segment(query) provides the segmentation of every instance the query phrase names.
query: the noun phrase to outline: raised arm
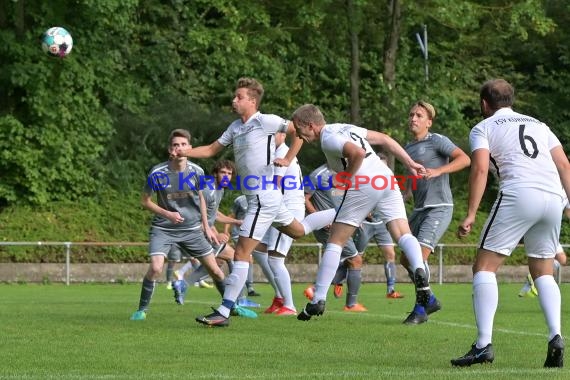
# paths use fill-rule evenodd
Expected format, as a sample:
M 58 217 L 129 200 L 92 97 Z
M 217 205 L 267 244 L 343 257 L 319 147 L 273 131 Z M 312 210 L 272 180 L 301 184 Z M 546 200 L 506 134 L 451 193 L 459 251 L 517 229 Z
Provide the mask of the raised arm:
M 415 162 L 411 158 L 400 144 L 389 136 L 383 133 L 376 131 L 368 130 L 366 138 L 371 145 L 377 145 L 382 146 L 385 151 L 389 151 L 391 153 L 403 164 L 404 164 L 413 175 L 419 174 L 421 175 L 425 174 L 425 170 L 423 166 Z

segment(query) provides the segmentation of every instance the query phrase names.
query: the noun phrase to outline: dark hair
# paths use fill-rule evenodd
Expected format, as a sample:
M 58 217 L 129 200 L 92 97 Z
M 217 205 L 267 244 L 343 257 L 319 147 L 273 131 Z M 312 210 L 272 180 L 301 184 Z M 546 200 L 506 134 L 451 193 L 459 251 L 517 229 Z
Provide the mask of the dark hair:
M 216 161 L 212 170 L 214 174 L 218 173 L 221 169 L 226 168 L 230 169 L 232 171 L 232 175 L 236 173 L 236 168 L 234 162 L 230 160 L 225 159 L 221 159 L 221 160 Z
M 264 91 L 262 84 L 253 78 L 245 77 L 241 77 L 237 82 L 236 89 L 242 88 L 246 88 L 249 96 L 255 99 L 258 108 L 260 107 L 261 101 L 263 97 Z
M 485 100 L 489 107 L 494 110 L 497 110 L 504 107 L 511 107 L 514 102 L 514 87 L 504 79 L 493 79 L 485 82 L 482 86 L 480 92 L 480 99 Z

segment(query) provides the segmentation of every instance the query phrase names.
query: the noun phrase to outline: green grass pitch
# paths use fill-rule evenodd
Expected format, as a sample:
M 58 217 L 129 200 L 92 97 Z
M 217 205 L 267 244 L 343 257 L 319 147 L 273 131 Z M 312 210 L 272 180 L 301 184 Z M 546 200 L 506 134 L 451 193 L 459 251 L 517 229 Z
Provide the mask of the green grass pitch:
M 570 379 L 570 370 L 542 369 L 547 345 L 546 329 L 538 300 L 518 297 L 519 284 L 500 284 L 500 300 L 494 329 L 495 362 L 491 365 L 452 369 L 449 360 L 465 353 L 473 342 L 476 334 L 471 303 L 471 284 L 433 285 L 444 309 L 432 315 L 429 322 L 418 326 L 406 326 L 401 323 L 413 306 L 413 287 L 409 284 L 398 284 L 398 289 L 407 296 L 402 300 L 389 300 L 384 297 L 385 284 L 363 284 L 359 300 L 370 310 L 360 314 L 343 312 L 344 299 L 335 299 L 330 291 L 325 314 L 308 322 L 297 321 L 295 317 L 281 317 L 261 314 L 256 320 L 233 317 L 229 328 L 208 328 L 195 322 L 193 317 L 210 312 L 210 306 L 217 306 L 220 298 L 214 289 L 190 288 L 186 305 L 175 305 L 171 292 L 162 284 L 158 284 L 146 321 L 131 322 L 128 317 L 137 308 L 140 284 L 118 285 L 97 284 L 65 285 L 2 284 L 0 290 L 0 379 L 336 379 L 510 379 L 531 378 Z M 561 288 L 563 301 L 562 324 L 566 334 L 570 317 L 567 305 L 570 294 L 570 285 L 563 284 Z M 271 303 L 271 288 L 260 283 L 256 288 L 263 296 L 251 298 L 266 307 Z M 305 284 L 294 284 L 294 293 L 298 310 L 307 302 L 301 294 Z

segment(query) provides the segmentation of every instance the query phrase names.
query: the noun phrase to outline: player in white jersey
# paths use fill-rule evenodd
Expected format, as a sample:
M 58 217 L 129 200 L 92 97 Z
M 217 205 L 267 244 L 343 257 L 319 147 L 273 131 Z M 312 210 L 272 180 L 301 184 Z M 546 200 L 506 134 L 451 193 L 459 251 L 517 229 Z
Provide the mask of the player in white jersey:
M 253 253 L 253 257 L 261 267 L 266 277 L 274 290 L 274 297 L 271 305 L 264 312 L 268 314 L 273 314 L 281 316 L 296 315 L 296 310 L 293 300 L 290 275 L 284 261 L 294 240 L 271 226 Z M 302 220 L 305 215 L 304 192 L 302 185 L 302 173 L 296 157 L 288 167 L 283 177 L 283 201 L 288 210 L 292 213 L 297 220 Z M 285 142 L 286 134 L 279 133 L 275 136 L 276 148 L 275 154 L 278 159 L 284 157 L 289 149 Z
M 251 254 L 270 226 L 274 224 L 277 228 L 295 238 L 301 237 L 315 229 L 330 224 L 334 216 L 334 210 L 329 210 L 314 214 L 300 222 L 289 212 L 283 203 L 281 189 L 274 184 L 279 182 L 278 177 L 283 175 L 288 165 L 297 154 L 302 144 L 302 140 L 297 138 L 292 123 L 275 115 L 259 113 L 258 109 L 263 95 L 263 86 L 254 78 L 239 78 L 232 103 L 234 109 L 240 118 L 231 123 L 221 137 L 209 145 L 184 150 L 176 154 L 196 158 L 206 158 L 214 156 L 228 146 L 232 145 L 238 174 L 237 185 L 248 198 L 248 210 L 240 230 L 240 234 L 235 251 L 235 258 L 232 272 L 226 278 L 226 289 L 220 306 L 209 315 L 197 317 L 197 322 L 211 326 L 229 326 L 229 314 L 246 280 Z M 293 139 L 286 157 L 279 159 L 275 158 L 275 134 L 280 132 L 287 133 Z
M 484 83 L 480 92 L 480 106 L 484 119 L 471 130 L 469 138 L 472 153 L 469 186 L 468 212 L 458 229 L 458 236 L 463 237 L 471 232 L 482 197 L 485 191 L 489 169 L 494 170 L 499 178 L 499 193 L 481 233 L 479 246 L 473 267 L 473 305 L 478 333 L 476 341 L 464 356 L 450 360 L 453 366 L 468 366 L 478 363 L 491 363 L 494 359 L 492 337 L 494 317 L 498 306 L 498 290 L 495 273 L 523 237 L 530 271 L 539 293 L 539 300 L 549 332 L 545 367 L 563 367 L 564 342 L 561 331 L 561 297 L 559 288 L 553 276 L 553 260 L 558 242 L 564 198 L 570 194 L 570 164 L 558 139 L 545 124 L 534 118 L 513 111 L 514 88 L 504 79 L 494 79 Z
M 348 124 L 327 124 L 319 108 L 311 104 L 306 104 L 295 110 L 292 119 L 298 136 L 309 142 L 319 142 L 331 170 L 336 172 L 335 180 L 346 189 L 344 198 L 337 212 L 316 278 L 314 298 L 298 316 L 298 320 L 309 320 L 311 316 L 324 314 L 326 294 L 336 272 L 341 254 L 342 248 L 369 213 L 376 210 L 386 225 L 392 237 L 405 253 L 414 272 L 414 282 L 416 286 L 416 302 L 422 305 L 427 305 L 431 292 L 428 279 L 424 269 L 420 246 L 416 238 L 411 234 L 399 185 L 393 183 L 393 172 L 380 160 L 370 145 L 378 145 L 390 152 L 408 168 L 411 173 L 423 175 L 426 171 L 422 166 L 413 161 L 397 142 L 385 134 Z
M 553 271 L 554 277 L 559 285 L 561 282 L 561 266 L 566 265 L 567 261 L 567 256 L 561 244 L 558 244 L 557 247 L 556 252 L 553 263 Z M 535 286 L 533 279 L 530 273 L 528 273 L 525 283 L 519 292 L 519 297 L 528 297 L 533 298 L 538 296 L 538 291 Z M 566 202 L 563 213 L 567 218 L 570 218 L 570 205 L 566 199 Z

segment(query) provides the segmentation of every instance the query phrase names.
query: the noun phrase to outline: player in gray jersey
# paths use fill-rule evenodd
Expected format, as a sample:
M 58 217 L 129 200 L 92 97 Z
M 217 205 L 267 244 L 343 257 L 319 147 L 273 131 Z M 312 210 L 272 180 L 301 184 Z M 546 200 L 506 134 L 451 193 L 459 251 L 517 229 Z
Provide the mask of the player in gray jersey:
M 470 165 L 470 158 L 447 137 L 437 133 L 430 132 L 436 115 L 435 107 L 424 101 L 418 101 L 410 109 L 408 120 L 408 126 L 413 138 L 404 148 L 413 160 L 423 165 L 426 169 L 426 174 L 416 181 L 416 188 L 409 181 L 405 190 L 405 199 L 413 198 L 414 206 L 409 222 L 412 233 L 416 236 L 421 246 L 425 269 L 429 277 L 430 273 L 428 259 L 451 222 L 453 211 L 453 200 L 449 180 L 449 174 L 463 169 Z M 439 310 L 442 306 L 433 294 L 426 308 L 417 303 L 404 322 L 411 325 L 425 323 L 428 319 L 428 315 Z M 412 274 L 405 256 L 401 256 L 401 261 L 403 266 Z
M 148 270 L 143 279 L 138 309 L 131 315 L 131 320 L 144 320 L 154 291 L 156 280 L 162 272 L 165 259 L 172 246 L 176 245 L 187 255 L 197 258 L 205 266 L 217 285 L 223 288 L 224 275 L 216 263 L 210 241 L 216 240 L 208 227 L 206 204 L 200 186 L 199 179 L 204 173 L 200 167 L 181 156 L 175 154 L 181 150 L 190 146 L 191 134 L 185 129 L 176 129 L 170 133 L 168 149 L 171 159 L 168 161 L 157 165 L 152 168 L 149 174 L 142 194 L 141 203 L 144 208 L 154 213 L 150 229 L 149 249 L 150 261 Z M 152 198 L 156 193 L 156 203 Z
M 243 182 L 239 184 L 248 201 L 248 210 L 240 230 L 239 236 L 235 251 L 235 258 L 232 272 L 227 276 L 226 289 L 221 305 L 208 315 L 196 317 L 196 321 L 209 326 L 228 326 L 230 312 L 245 283 L 251 255 L 257 245 L 271 225 L 294 238 L 298 238 L 330 223 L 334 217 L 334 210 L 329 210 L 314 214 L 300 221 L 296 220 L 283 203 L 283 195 L 277 184 L 300 149 L 303 141 L 295 137 L 295 130 L 291 122 L 275 115 L 261 113 L 258 109 L 263 95 L 263 86 L 254 78 L 239 78 L 232 102 L 233 108 L 239 116 L 216 141 L 211 144 L 192 149 L 186 149 L 175 154 L 196 158 L 206 158 L 215 156 L 228 146 L 232 146 L 238 174 Z M 277 159 L 275 155 L 275 135 L 280 132 L 286 133 L 292 138 L 289 151 L 285 157 Z
M 231 224 L 240 225 L 241 221 L 225 215 L 219 211 L 219 207 L 224 194 L 224 188 L 230 183 L 235 167 L 234 163 L 229 160 L 218 160 L 214 165 L 211 176 L 205 176 L 202 181 L 204 198 L 206 203 L 208 224 L 211 233 L 216 236 L 218 243 L 212 244 L 218 264 L 221 265 L 224 261 L 230 266 L 234 256 L 234 249 L 228 244 L 229 236 L 224 233 L 219 233 L 215 226 L 215 222 L 227 223 Z M 173 283 L 173 288 L 175 301 L 179 304 L 183 304 L 187 288 L 187 284 L 184 278 L 187 271 L 193 267 L 190 261 L 178 270 L 174 272 L 176 279 Z M 189 278 L 190 283 L 201 281 L 208 276 L 207 268 L 201 264 L 192 273 Z M 239 309 L 235 312 L 239 314 L 243 310 Z
M 395 186 L 393 173 L 374 152 L 372 145 L 380 146 L 392 154 L 404 164 L 412 175 L 422 175 L 426 173 L 423 166 L 413 161 L 401 146 L 394 140 L 385 134 L 345 123 L 327 124 L 319 108 L 309 103 L 298 108 L 292 118 L 298 136 L 309 142 L 319 142 L 329 167 L 336 172 L 335 181 L 339 182 L 337 186 L 344 189 L 345 193 L 331 227 L 331 231 L 315 281 L 315 295 L 311 303 L 307 304 L 297 318 L 306 321 L 312 317 L 324 314 L 327 292 L 336 271 L 343 247 L 370 212 L 378 210 L 391 235 L 406 255 L 414 272 L 414 283 L 416 287 L 416 302 L 426 307 L 431 294 L 428 278 L 423 265 L 420 245 L 415 237 L 411 234 L 402 197 L 399 186 Z
M 358 250 L 352 237 L 348 239 L 341 252 L 339 265 L 332 281 L 334 288 L 334 296 L 339 299 L 342 295 L 342 283 L 346 278 L 347 288 L 344 310 L 348 312 L 363 312 L 367 311 L 366 307 L 358 302 L 358 294 L 362 281 L 361 277 L 362 269 L 362 257 Z M 330 170 L 325 163 L 310 173 L 308 180 L 304 184 L 306 211 L 310 213 L 328 209 L 333 209 L 339 207 L 342 202 L 344 192 L 334 187 L 333 180 L 335 173 Z M 318 242 L 325 246 L 330 236 L 329 227 L 313 231 L 314 236 Z M 304 294 L 311 302 L 314 297 L 315 290 L 314 286 L 310 286 L 304 290 Z
M 479 363 L 492 363 L 495 357 L 492 342 L 493 327 L 499 296 L 496 273 L 504 261 L 523 238 L 529 269 L 537 289 L 539 301 L 548 330 L 547 356 L 543 367 L 563 367 L 564 341 L 561 329 L 561 297 L 560 290 L 553 276 L 553 263 L 559 238 L 564 200 L 570 198 L 570 163 L 560 142 L 548 126 L 536 119 L 513 111 L 514 88 L 504 79 L 494 79 L 484 83 L 480 91 L 480 102 L 481 112 L 485 118 L 472 129 L 469 136 L 472 158 L 469 182 L 468 213 L 458 228 L 458 236 L 464 237 L 471 232 L 487 183 L 489 168 L 494 167 L 499 179 L 499 193 L 481 232 L 478 250 L 473 267 L 473 285 L 472 298 L 477 330 L 476 341 L 465 355 L 450 361 L 453 366 L 469 366 Z

